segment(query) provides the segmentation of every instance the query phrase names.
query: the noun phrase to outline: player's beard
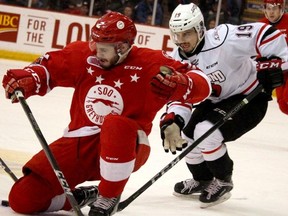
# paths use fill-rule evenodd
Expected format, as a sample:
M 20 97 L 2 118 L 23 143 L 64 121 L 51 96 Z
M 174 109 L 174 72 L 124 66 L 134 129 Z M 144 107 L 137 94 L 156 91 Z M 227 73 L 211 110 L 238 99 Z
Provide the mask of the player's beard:
M 102 58 L 100 59 L 98 58 L 100 66 L 105 69 L 108 69 L 116 65 L 117 61 L 118 61 L 119 57 L 117 54 L 115 57 L 109 60 L 110 59 L 106 59 Z

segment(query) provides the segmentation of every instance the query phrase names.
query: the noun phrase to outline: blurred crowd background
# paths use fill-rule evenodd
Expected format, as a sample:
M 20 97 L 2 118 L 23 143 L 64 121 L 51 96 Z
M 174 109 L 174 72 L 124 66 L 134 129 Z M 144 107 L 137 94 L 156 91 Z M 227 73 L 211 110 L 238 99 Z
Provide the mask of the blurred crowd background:
M 99 17 L 109 11 L 118 11 L 128 16 L 137 23 L 164 27 L 168 27 L 170 16 L 175 7 L 180 3 L 185 4 L 192 2 L 199 6 L 203 14 L 207 29 L 213 28 L 215 27 L 217 11 L 219 0 L 156 0 L 156 4 L 153 0 L 0 0 L 0 3 L 25 7 L 29 7 L 37 9 L 41 9 L 86 16 L 95 16 Z M 224 23 L 239 24 L 256 21 L 264 16 L 262 10 L 263 0 L 221 0 L 221 10 L 219 10 L 218 24 Z M 156 13 L 154 12 L 155 20 L 152 20 L 154 3 L 157 7 Z M 93 3 L 93 7 L 89 6 Z

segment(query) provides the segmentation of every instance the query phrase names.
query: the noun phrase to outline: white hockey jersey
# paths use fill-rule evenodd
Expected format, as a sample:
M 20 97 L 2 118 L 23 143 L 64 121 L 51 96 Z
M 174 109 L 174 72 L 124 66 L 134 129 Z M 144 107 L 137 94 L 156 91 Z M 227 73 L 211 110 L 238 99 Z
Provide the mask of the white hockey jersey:
M 249 94 L 258 84 L 256 76 L 256 62 L 252 60 L 252 56 L 270 57 L 275 56 L 280 57 L 284 61 L 288 61 L 288 51 L 285 39 L 279 30 L 271 31 L 270 25 L 259 23 L 251 23 L 238 26 L 227 24 L 223 24 L 213 29 L 207 31 L 204 39 L 205 41 L 204 45 L 200 53 L 185 58 L 180 52 L 180 48 L 175 48 L 170 55 L 176 59 L 194 64 L 201 69 L 204 73 L 208 75 L 212 84 L 213 92 L 209 98 L 215 103 L 227 98 L 236 94 Z

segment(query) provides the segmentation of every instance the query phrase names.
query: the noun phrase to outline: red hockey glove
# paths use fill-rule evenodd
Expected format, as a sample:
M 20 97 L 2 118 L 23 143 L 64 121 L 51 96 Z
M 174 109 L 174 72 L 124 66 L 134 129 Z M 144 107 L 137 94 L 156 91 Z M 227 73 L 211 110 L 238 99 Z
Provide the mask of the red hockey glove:
M 275 57 L 271 59 L 263 58 L 257 60 L 257 78 L 260 84 L 262 84 L 262 85 L 264 89 L 267 94 L 271 95 L 274 88 L 278 87 L 284 84 L 284 79 L 283 72 L 281 68 L 282 60 L 276 57 Z
M 183 128 L 185 124 L 184 119 L 179 115 L 175 115 L 174 112 L 168 114 L 164 113 L 161 118 L 160 125 L 161 136 L 163 147 L 165 151 L 165 152 L 169 152 L 169 150 L 170 150 L 172 154 L 176 154 L 176 150 L 180 151 L 187 146 L 187 141 L 181 137 L 181 131 Z
M 191 91 L 193 84 L 192 80 L 185 74 L 182 74 L 167 66 L 161 66 L 160 69 L 160 73 L 153 77 L 151 83 L 151 90 L 161 98 L 163 99 L 170 100 L 176 100 L 183 101 Z
M 7 71 L 6 75 L 4 75 L 2 82 L 2 86 L 3 86 L 5 90 L 6 98 L 9 99 L 14 95 L 15 90 L 21 90 L 24 95 L 25 99 L 34 94 L 36 94 L 40 87 L 40 80 L 38 76 L 35 72 L 31 71 L 28 69 L 12 69 Z M 15 100 L 11 102 L 17 102 L 17 100 Z

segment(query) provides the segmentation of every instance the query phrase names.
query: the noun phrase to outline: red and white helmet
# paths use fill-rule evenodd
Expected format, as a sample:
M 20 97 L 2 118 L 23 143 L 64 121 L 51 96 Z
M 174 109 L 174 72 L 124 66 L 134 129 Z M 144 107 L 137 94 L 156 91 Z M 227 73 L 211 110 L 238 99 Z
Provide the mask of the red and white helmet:
M 284 11 L 285 5 L 285 1 L 283 0 L 264 0 L 264 8 L 266 8 L 268 4 L 269 5 L 273 7 L 276 6 L 280 6 L 283 11 Z
M 284 0 L 264 0 L 264 4 L 280 5 L 283 5 L 284 4 Z
M 97 20 L 95 25 L 92 27 L 91 32 L 91 36 L 93 41 L 97 43 L 97 42 L 108 43 L 127 42 L 131 45 L 133 44 L 136 36 L 137 32 L 134 22 L 129 18 L 122 14 L 117 12 L 109 12 Z

